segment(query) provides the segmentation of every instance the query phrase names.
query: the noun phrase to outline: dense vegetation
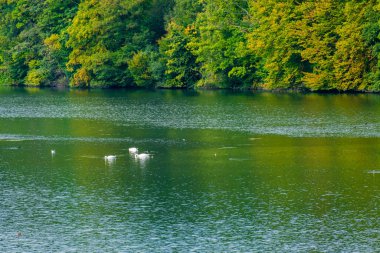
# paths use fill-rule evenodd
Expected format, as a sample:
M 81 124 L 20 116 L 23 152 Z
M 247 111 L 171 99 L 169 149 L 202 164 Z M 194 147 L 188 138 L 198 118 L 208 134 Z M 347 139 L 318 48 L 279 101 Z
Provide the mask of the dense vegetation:
M 341 1 L 333 0 L 290 0 L 103 0 L 0 0 L 0 84 L 40 86 L 65 85 L 84 87 L 127 86 L 154 87 L 171 87 L 264 88 L 271 89 L 284 88 L 318 90 L 361 91 L 380 91 L 380 85 L 380 4 L 373 0 L 368 1 L 352 0 Z

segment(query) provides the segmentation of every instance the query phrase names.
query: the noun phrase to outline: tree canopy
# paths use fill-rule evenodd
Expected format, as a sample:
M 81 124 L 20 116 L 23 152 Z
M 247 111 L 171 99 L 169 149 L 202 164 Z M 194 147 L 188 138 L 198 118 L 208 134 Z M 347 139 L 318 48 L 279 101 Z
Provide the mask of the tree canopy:
M 377 1 L 329 0 L 317 1 L 313 0 L 297 1 L 269 0 L 134 0 L 64 0 L 60 1 L 48 0 L 29 1 L 25 0 L 0 0 L 0 84 L 5 85 L 96 87 L 156 87 L 179 88 L 209 87 L 216 88 L 242 88 L 289 89 L 356 91 L 380 91 L 380 34 L 380 5 Z

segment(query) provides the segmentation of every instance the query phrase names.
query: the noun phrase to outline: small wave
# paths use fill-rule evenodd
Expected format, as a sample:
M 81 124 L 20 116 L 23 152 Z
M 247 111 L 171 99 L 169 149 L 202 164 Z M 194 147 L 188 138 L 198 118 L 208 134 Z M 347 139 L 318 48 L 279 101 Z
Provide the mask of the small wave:
M 21 148 L 22 147 L 5 147 L 0 149 L 9 150 L 17 150 Z
M 149 138 L 145 139 L 138 139 L 138 140 L 128 137 L 79 137 L 57 136 L 50 136 L 28 135 L 16 135 L 0 134 L 0 141 L 72 141 L 79 142 L 77 141 L 84 142 L 107 142 L 111 143 L 116 142 L 141 143 L 153 142 L 156 143 L 176 144 L 179 142 L 177 141 L 162 139 L 153 139 Z
M 254 141 L 255 140 L 259 140 L 263 138 L 249 138 L 249 140 Z
M 97 159 L 102 158 L 100 156 L 88 155 L 84 155 L 80 157 L 82 157 L 82 158 Z
M 234 161 L 247 161 L 252 159 L 244 158 L 230 158 L 227 160 Z

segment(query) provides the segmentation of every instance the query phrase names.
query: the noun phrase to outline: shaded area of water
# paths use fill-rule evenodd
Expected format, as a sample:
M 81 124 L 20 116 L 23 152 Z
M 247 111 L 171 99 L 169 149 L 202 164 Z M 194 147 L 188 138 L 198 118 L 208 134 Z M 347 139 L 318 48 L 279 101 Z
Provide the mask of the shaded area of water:
M 17 90 L 7 88 L 0 90 L 0 208 L 0 249 L 5 252 L 86 252 L 91 251 L 154 252 L 288 252 L 375 252 L 380 246 L 379 206 L 380 202 L 380 138 L 380 99 L 378 95 L 255 94 L 210 92 L 158 91 L 85 91 Z M 152 155 L 148 160 L 137 160 L 127 150 L 133 146 Z M 104 155 L 116 155 L 116 160 L 104 161 Z

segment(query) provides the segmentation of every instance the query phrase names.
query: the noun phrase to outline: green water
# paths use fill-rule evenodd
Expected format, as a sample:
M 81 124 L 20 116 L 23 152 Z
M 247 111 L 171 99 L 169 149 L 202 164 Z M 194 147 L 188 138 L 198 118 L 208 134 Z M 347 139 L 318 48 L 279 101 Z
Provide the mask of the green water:
M 371 94 L 345 95 L 246 93 L 235 93 L 218 91 L 122 91 L 118 90 L 70 91 L 0 88 L 0 252 L 377 252 L 380 248 L 380 96 Z M 128 147 L 135 147 L 151 156 L 141 161 L 128 151 Z M 104 160 L 105 155 L 117 155 L 115 160 Z

